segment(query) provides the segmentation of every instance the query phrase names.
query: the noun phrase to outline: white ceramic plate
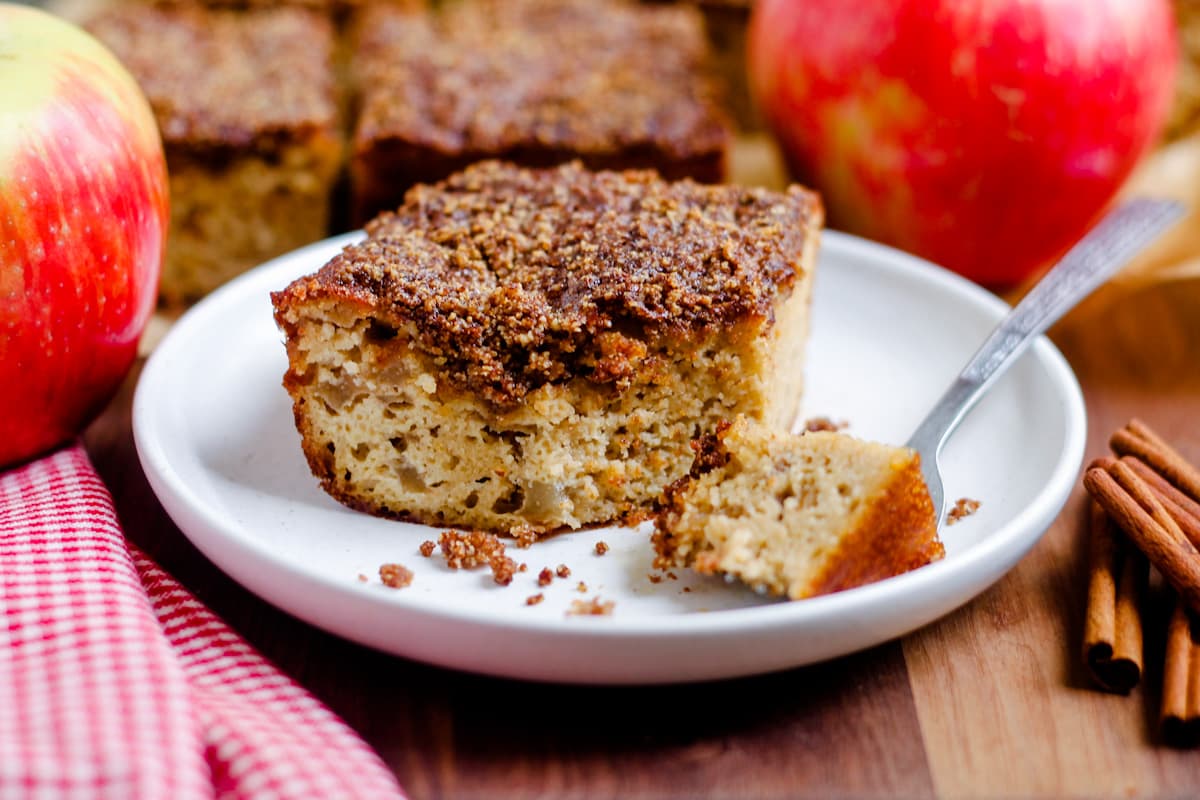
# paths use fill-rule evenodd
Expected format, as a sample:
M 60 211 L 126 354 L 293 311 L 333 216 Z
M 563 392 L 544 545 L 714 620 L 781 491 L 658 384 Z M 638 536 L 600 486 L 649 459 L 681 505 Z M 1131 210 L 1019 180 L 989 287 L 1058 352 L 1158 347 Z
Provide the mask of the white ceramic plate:
M 648 529 L 610 528 L 562 535 L 511 554 L 530 567 L 507 588 L 494 585 L 487 570 L 451 572 L 438 556 L 422 558 L 417 547 L 437 530 L 380 519 L 342 507 L 322 492 L 305 464 L 281 377 L 287 364 L 280 334 L 273 323 L 268 293 L 321 266 L 354 234 L 314 245 L 266 264 L 218 291 L 179 320 L 143 371 L 134 406 L 134 428 L 140 458 L 153 488 L 178 526 L 212 561 L 251 591 L 313 625 L 395 654 L 470 671 L 530 679 L 588 683 L 654 683 L 733 677 L 816 662 L 880 643 L 922 626 L 969 600 L 1004 574 L 1034 544 L 1066 502 L 1083 456 L 1086 417 L 1078 384 L 1062 356 L 1041 339 L 970 415 L 943 454 L 947 498 L 979 498 L 979 513 L 943 531 L 947 557 L 939 563 L 865 587 L 800 602 L 770 601 L 718 580 L 683 573 L 653 584 Z M 901 444 L 1007 308 L 1001 301 L 954 275 L 893 250 L 831 232 L 825 234 L 814 297 L 805 415 L 849 420 L 854 435 Z M 386 562 L 401 562 L 416 572 L 412 587 L 397 591 L 380 585 L 377 569 Z M 616 602 L 611 616 L 567 616 L 570 601 L 595 597 Z M 541 590 L 535 583 L 540 569 L 566 564 L 572 575 Z M 602 558 L 592 551 L 600 539 L 612 548 Z M 529 607 L 525 598 L 540 592 L 545 602 Z

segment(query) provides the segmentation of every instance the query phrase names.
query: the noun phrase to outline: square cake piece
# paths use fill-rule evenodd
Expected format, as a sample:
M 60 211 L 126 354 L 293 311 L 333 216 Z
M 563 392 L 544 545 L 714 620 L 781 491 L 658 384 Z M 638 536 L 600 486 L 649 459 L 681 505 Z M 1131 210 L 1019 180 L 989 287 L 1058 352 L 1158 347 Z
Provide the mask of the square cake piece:
M 351 172 L 358 220 L 396 207 L 408 187 L 418 182 L 434 182 L 481 159 L 498 158 L 536 168 L 579 159 L 593 169 L 653 168 L 669 179 L 688 177 L 710 183 L 724 179 L 731 127 L 721 108 L 720 89 L 709 73 L 709 53 L 700 12 L 689 7 L 650 7 L 620 0 L 477 0 L 449 5 L 436 12 L 410 12 L 385 5 L 365 9 L 353 60 L 359 111 L 354 130 Z
M 539 171 L 484 161 L 438 185 L 412 188 L 398 212 L 382 215 L 367 226 L 368 238 L 273 296 L 276 320 L 285 333 L 289 364 L 284 380 L 309 464 L 326 491 L 349 506 L 396 518 L 526 535 L 637 516 L 647 511 L 663 486 L 686 472 L 692 438 L 737 413 L 786 429 L 798 416 L 812 274 L 823 212 L 817 196 L 796 186 L 783 192 L 662 180 L 652 172 L 590 172 L 577 163 Z
M 334 29 L 327 15 L 294 7 L 242 12 L 124 3 L 103 12 L 89 23 L 89 29 L 111 48 L 138 81 L 154 109 L 163 139 L 170 181 L 171 220 L 160 294 L 168 305 L 195 300 L 251 266 L 327 235 L 331 188 L 339 170 L 342 147 L 333 66 Z
M 835 432 L 815 432 L 797 436 L 775 431 L 744 417 L 698 439 L 691 472 L 666 489 L 654 539 L 658 568 L 691 567 L 703 574 L 733 576 L 763 592 L 799 599 L 848 589 L 902 573 L 941 558 L 944 550 L 937 536 L 937 517 L 914 450 L 860 440 Z

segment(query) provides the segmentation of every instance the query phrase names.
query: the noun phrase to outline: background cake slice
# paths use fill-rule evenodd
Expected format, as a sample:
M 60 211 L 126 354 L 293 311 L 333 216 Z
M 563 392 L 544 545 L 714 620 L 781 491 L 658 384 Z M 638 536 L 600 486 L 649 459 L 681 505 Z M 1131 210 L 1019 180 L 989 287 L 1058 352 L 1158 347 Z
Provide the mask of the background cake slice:
M 759 590 L 798 599 L 855 587 L 911 570 L 942 557 L 935 514 L 915 451 L 860 440 L 830 431 L 797 436 L 770 430 L 743 418 L 699 439 L 691 472 L 666 490 L 654 540 L 660 567 L 689 566 L 702 573 L 731 575 Z
M 411 11 L 387 5 L 370 5 L 361 17 L 353 67 L 358 96 L 351 169 L 357 218 L 362 221 L 379 211 L 395 209 L 409 185 L 441 179 L 481 159 L 503 159 L 531 167 L 548 167 L 578 158 L 594 169 L 654 168 L 667 178 L 691 177 L 708 183 L 723 180 L 732 132 L 719 85 L 713 78 L 702 16 L 692 7 L 642 5 L 624 0 L 472 0 L 444 5 L 436 11 Z
M 87 24 L 130 70 L 152 104 L 162 136 L 169 174 L 171 218 L 160 292 L 168 306 L 195 300 L 250 267 L 327 235 L 332 187 L 340 167 L 342 146 L 333 61 L 334 29 L 327 15 L 294 6 L 247 11 L 215 10 L 198 5 L 163 7 L 139 3 L 113 4 Z
M 310 466 L 326 490 L 345 503 L 374 513 L 429 523 L 526 533 L 609 521 L 646 510 L 664 485 L 684 473 L 691 459 L 690 440 L 722 419 L 742 414 L 785 429 L 795 420 L 801 391 L 811 278 L 822 213 L 817 196 L 797 187 L 785 193 L 663 180 L 651 172 L 591 172 L 575 163 L 546 171 L 485 161 L 435 186 L 416 186 L 396 213 L 383 215 L 368 225 L 366 241 L 348 248 L 319 271 L 273 295 L 277 320 L 286 335 L 289 365 L 285 380 Z

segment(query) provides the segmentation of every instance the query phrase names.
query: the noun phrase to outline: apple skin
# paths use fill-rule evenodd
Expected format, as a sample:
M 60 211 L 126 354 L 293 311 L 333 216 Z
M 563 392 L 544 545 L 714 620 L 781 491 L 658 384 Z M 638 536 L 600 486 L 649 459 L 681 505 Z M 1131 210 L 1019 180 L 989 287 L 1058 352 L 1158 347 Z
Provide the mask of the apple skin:
M 25 460 L 74 438 L 111 399 L 136 357 L 138 339 L 154 308 L 168 222 L 167 177 L 161 141 L 152 111 L 134 80 L 108 51 L 83 31 L 42 11 L 0 2 L 0 468 Z
M 822 192 L 831 225 L 911 251 L 991 287 L 1011 286 L 1042 268 L 1068 248 L 1103 211 L 1139 159 L 1157 140 L 1171 102 L 1177 51 L 1173 17 L 1165 0 L 759 0 L 750 19 L 748 67 L 753 91 L 781 145 L 793 175 Z

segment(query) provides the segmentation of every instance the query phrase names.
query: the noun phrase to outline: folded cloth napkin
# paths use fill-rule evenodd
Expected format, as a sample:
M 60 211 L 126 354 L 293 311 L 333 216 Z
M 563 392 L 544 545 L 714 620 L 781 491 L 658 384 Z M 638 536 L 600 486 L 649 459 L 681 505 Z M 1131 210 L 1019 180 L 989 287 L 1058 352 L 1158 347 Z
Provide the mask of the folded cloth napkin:
M 264 658 L 147 557 L 124 540 L 110 496 L 82 448 L 77 445 L 0 475 L 0 798 L 359 798 L 403 798 L 399 785 L 374 752 L 333 713 Z

